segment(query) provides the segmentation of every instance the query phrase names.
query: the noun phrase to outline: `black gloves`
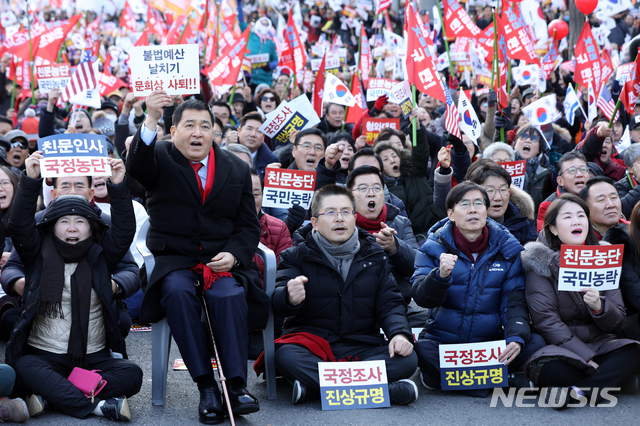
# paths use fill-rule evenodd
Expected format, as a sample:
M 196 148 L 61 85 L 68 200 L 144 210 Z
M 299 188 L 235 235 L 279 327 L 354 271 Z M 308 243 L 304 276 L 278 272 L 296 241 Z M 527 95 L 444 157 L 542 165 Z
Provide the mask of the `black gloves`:
M 488 103 L 488 107 L 495 107 L 497 103 L 497 97 L 496 93 L 493 89 L 489 90 L 489 91 L 487 99 Z
M 290 233 L 293 237 L 294 232 L 300 228 L 304 221 L 306 216 L 306 210 L 299 205 L 295 205 L 288 209 L 288 215 L 285 222 Z
M 448 142 L 452 145 L 454 149 L 457 154 L 461 154 L 467 151 L 466 145 L 464 144 L 462 140 L 451 134 L 450 133 L 447 137 Z
M 501 114 L 496 114 L 494 118 L 494 124 L 495 128 L 507 128 L 510 120 L 506 117 L 505 117 Z

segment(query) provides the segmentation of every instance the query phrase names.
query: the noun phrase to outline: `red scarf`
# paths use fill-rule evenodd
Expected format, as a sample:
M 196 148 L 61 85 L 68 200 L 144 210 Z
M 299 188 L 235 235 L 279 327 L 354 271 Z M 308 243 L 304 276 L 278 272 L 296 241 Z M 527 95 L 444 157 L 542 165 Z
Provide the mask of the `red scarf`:
M 387 216 L 387 208 L 384 204 L 382 211 L 376 220 L 370 220 L 361 215 L 360 213 L 356 212 L 356 225 L 360 228 L 367 231 L 371 234 L 376 233 L 381 231 L 381 223 L 386 222 Z
M 198 174 L 199 169 L 204 166 L 202 163 L 190 163 L 196 175 L 198 187 L 202 198 L 203 205 L 212 188 L 214 182 L 215 174 L 215 155 L 213 147 L 210 150 L 208 163 L 207 164 L 207 173 L 206 182 L 203 190 L 200 177 Z
M 210 289 L 212 284 L 219 279 L 225 277 L 234 277 L 230 272 L 215 272 L 210 268 L 202 262 L 190 269 L 196 274 L 200 274 L 203 276 L 204 284 L 203 282 L 204 291 Z
M 294 344 L 306 348 L 314 355 L 318 357 L 323 361 L 336 362 L 336 359 L 332 351 L 329 343 L 324 339 L 308 332 L 297 332 L 282 336 L 273 342 L 277 344 Z M 253 367 L 258 376 L 264 372 L 264 350 L 256 360 Z
M 454 240 L 457 247 L 464 254 L 475 264 L 475 259 L 472 253 L 477 253 L 478 257 L 485 251 L 489 243 L 489 231 L 486 225 L 485 225 L 479 238 L 472 242 L 469 241 L 454 224 L 453 228 Z

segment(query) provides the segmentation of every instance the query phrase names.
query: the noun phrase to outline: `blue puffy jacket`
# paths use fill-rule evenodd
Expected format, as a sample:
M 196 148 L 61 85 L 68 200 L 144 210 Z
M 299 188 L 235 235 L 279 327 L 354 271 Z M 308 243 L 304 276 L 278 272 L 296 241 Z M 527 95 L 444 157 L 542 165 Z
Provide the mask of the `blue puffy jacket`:
M 446 344 L 479 342 L 506 339 L 507 344 L 515 340 L 523 345 L 530 339 L 529 317 L 524 296 L 525 279 L 519 254 L 523 249 L 522 245 L 513 237 L 505 227 L 488 218 L 489 245 L 474 263 L 456 248 L 453 233 L 453 223 L 448 219 L 441 220 L 431 228 L 427 241 L 422 246 L 416 256 L 415 265 L 416 269 L 412 278 L 412 296 L 418 305 L 430 309 L 426 327 L 421 338 L 430 339 Z M 451 275 L 444 280 L 439 274 L 439 260 L 442 253 L 454 254 L 459 256 Z

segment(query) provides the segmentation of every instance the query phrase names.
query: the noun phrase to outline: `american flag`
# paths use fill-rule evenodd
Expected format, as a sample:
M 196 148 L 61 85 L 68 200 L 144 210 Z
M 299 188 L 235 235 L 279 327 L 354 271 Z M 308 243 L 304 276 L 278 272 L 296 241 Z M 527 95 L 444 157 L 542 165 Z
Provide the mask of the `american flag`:
M 612 98 L 610 93 L 605 84 L 603 82 L 601 89 L 599 96 L 598 95 L 597 105 L 602 111 L 609 120 L 610 120 L 613 113 L 615 109 L 615 103 Z M 616 121 L 619 117 L 619 113 L 616 113 Z
M 461 135 L 458 123 L 460 117 L 459 116 L 458 111 L 446 85 L 444 85 L 444 92 L 446 96 L 446 112 L 445 127 L 448 133 L 453 135 L 460 139 Z
M 71 77 L 69 81 L 61 95 L 60 100 L 63 102 L 67 102 L 72 97 L 78 94 L 94 88 L 97 86 L 97 82 L 93 67 L 93 64 L 91 60 L 92 51 L 87 49 L 82 51 L 81 58 L 74 73 Z
M 392 0 L 379 0 L 377 9 L 376 14 L 380 14 L 383 11 L 389 8 L 392 3 Z

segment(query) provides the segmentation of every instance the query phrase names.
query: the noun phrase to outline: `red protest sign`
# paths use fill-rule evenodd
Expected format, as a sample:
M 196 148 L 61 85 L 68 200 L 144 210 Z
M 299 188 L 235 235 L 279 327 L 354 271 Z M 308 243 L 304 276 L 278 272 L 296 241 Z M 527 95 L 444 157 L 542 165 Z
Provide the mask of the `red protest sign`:
M 383 128 L 389 127 L 399 131 L 400 127 L 400 122 L 399 118 L 377 118 L 367 117 L 363 119 L 363 134 L 365 134 L 368 144 L 372 145 L 374 141 L 378 136 L 380 132 Z
M 524 182 L 526 167 L 526 160 L 519 160 L 521 161 L 501 162 L 498 163 L 508 172 L 512 180 L 512 184 L 516 186 L 521 189 L 524 189 Z

